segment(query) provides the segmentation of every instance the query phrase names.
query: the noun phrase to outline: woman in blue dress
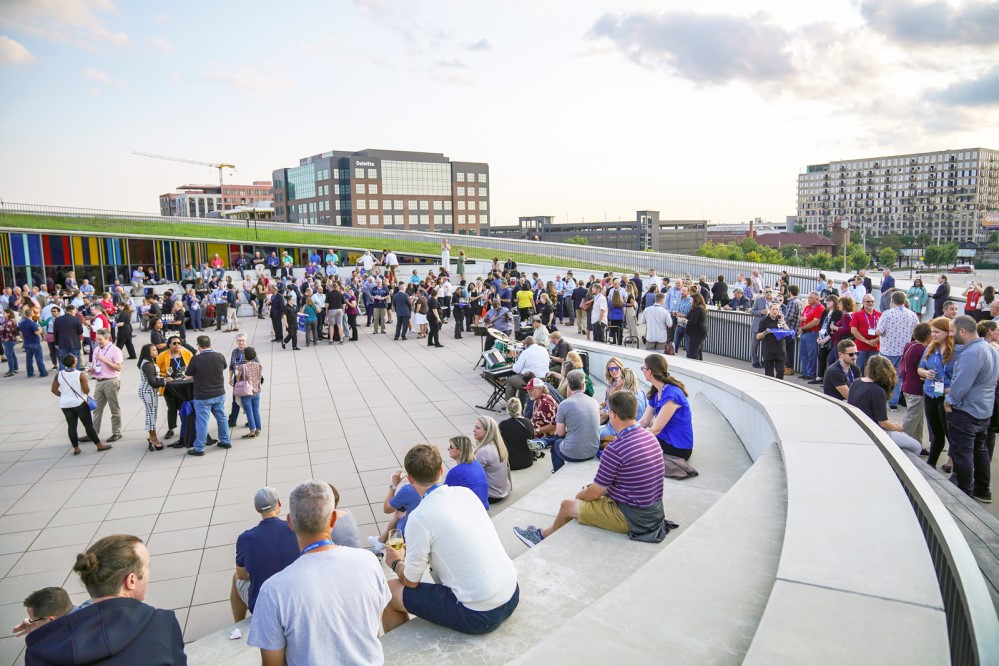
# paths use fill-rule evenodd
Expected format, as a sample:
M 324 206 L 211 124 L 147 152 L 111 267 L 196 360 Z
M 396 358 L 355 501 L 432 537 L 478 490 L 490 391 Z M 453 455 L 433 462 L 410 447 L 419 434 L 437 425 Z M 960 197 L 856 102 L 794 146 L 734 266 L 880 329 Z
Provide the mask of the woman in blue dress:
M 686 389 L 683 383 L 670 373 L 666 356 L 659 354 L 650 354 L 645 358 L 642 371 L 645 378 L 652 386 L 648 394 L 648 407 L 639 424 L 657 437 L 664 454 L 689 460 L 693 449 L 693 438 L 692 417 Z

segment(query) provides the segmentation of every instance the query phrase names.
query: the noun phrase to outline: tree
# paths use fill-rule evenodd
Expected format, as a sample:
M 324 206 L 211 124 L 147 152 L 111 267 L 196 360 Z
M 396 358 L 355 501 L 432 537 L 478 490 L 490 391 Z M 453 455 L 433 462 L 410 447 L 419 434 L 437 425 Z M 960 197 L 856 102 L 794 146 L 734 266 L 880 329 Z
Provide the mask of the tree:
M 830 253 L 820 251 L 808 256 L 806 264 L 810 267 L 822 270 L 826 270 L 832 268 L 834 264 L 834 259 Z
M 744 252 L 748 252 L 756 250 L 760 247 L 758 243 L 755 239 L 751 237 L 747 237 L 738 244 Z
M 862 249 L 864 248 L 858 246 L 849 252 L 848 257 L 848 263 L 851 268 L 856 271 L 866 268 L 870 265 L 870 256 Z
M 890 268 L 894 266 L 898 256 L 895 250 L 890 247 L 884 247 L 880 252 L 878 256 L 880 265 L 884 268 Z
M 952 264 L 957 260 L 958 246 L 956 242 L 946 244 L 926 247 L 924 251 L 925 261 L 928 266 L 947 266 Z
M 794 225 L 793 230 L 796 233 L 805 233 L 807 230 L 806 226 L 802 224 L 798 224 Z
M 577 235 L 566 239 L 564 242 L 569 244 L 584 245 L 589 245 L 589 240 L 585 237 L 581 235 Z

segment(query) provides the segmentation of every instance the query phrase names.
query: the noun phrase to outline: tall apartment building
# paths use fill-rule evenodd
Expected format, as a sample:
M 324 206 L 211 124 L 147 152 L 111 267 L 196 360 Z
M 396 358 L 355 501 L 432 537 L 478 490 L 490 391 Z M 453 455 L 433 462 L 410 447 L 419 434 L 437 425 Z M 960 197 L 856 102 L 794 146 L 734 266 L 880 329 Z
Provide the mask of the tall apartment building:
M 586 237 L 589 245 L 616 249 L 684 254 L 693 254 L 707 239 L 707 222 L 703 220 L 660 220 L 659 211 L 643 210 L 636 212 L 635 220 L 625 220 L 598 222 L 558 223 L 553 216 L 529 216 L 519 217 L 517 227 L 493 227 L 490 235 L 550 242 L 562 242 L 578 236 Z
M 862 236 L 911 235 L 927 234 L 936 242 L 983 241 L 992 228 L 999 225 L 989 220 L 999 209 L 999 151 L 980 148 L 963 149 L 847 160 L 807 166 L 806 172 L 798 175 L 797 218 L 811 233 L 832 230 L 836 224 L 848 221 L 852 230 Z
M 490 188 L 488 163 L 453 162 L 444 154 L 370 149 L 356 152 L 331 151 L 301 159 L 298 167 L 277 169 L 273 172 L 275 221 L 291 223 L 432 231 L 474 235 L 488 234 L 490 223 Z
M 219 211 L 230 210 L 239 206 L 252 206 L 272 200 L 272 187 L 270 181 L 255 181 L 251 184 L 199 185 L 181 185 L 176 192 L 164 194 L 159 197 L 161 215 L 166 216 L 197 217 L 206 217 Z

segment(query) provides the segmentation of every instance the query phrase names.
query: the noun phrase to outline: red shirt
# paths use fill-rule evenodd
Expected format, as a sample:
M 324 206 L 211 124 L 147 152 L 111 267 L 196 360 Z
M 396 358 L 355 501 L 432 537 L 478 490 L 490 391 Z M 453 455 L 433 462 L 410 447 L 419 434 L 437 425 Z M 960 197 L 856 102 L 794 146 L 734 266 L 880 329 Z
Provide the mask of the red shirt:
M 807 329 L 805 329 L 804 325 L 812 321 L 816 321 L 821 322 L 825 309 L 821 302 L 814 305 L 808 305 L 804 308 L 800 322 L 804 332 L 818 332 L 818 326 Z
M 966 299 L 965 311 L 970 312 L 978 310 L 978 305 L 982 294 L 975 289 L 970 289 L 965 293 Z
M 214 268 L 222 268 L 224 265 L 223 259 L 219 258 L 213 258 L 210 265 Z
M 878 351 L 879 347 L 879 341 L 876 337 L 874 331 L 881 314 L 875 310 L 871 313 L 867 313 L 865 309 L 852 313 L 851 322 L 851 329 L 855 328 L 864 338 L 876 340 L 874 346 L 869 345 L 862 340 L 856 338 L 856 344 L 858 351 Z
M 103 314 L 96 314 L 91 317 L 91 335 L 90 333 L 91 340 L 96 340 L 98 330 L 105 329 L 110 330 L 111 328 L 109 319 Z
M 554 400 L 551 396 L 546 394 L 542 398 L 535 402 L 534 408 L 532 414 L 532 424 L 536 433 L 540 432 L 539 428 L 555 423 L 556 419 L 557 406 Z

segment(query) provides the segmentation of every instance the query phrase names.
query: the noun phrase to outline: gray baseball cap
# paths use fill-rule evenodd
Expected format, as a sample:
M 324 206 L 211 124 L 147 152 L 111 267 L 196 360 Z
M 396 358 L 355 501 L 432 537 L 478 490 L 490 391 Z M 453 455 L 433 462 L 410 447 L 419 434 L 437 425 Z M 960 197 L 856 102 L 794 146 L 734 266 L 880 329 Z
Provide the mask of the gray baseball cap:
M 273 510 L 278 504 L 280 500 L 279 493 L 274 487 L 264 487 L 257 491 L 254 498 L 254 503 L 256 511 L 261 513 Z

